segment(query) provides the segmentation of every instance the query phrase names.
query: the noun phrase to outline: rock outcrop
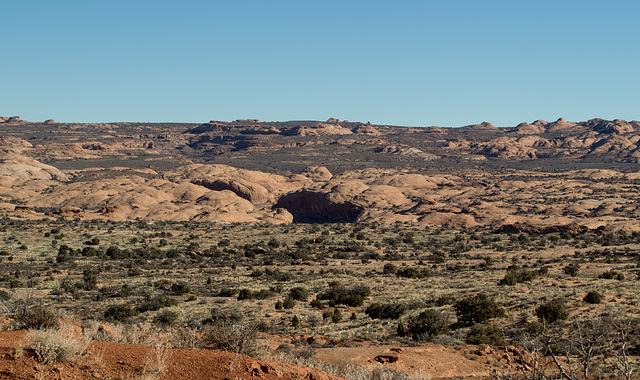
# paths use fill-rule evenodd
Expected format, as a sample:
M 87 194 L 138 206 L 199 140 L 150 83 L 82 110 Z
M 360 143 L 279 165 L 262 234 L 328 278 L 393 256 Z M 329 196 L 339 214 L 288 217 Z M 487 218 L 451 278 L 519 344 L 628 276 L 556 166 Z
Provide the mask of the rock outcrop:
M 325 124 L 321 123 L 316 125 L 300 125 L 283 132 L 284 134 L 294 136 L 319 136 L 342 135 L 348 135 L 353 133 L 352 131 L 343 127 L 339 125 L 333 124 Z
M 336 199 L 331 193 L 310 191 L 303 189 L 281 197 L 274 207 L 286 209 L 293 217 L 293 221 L 298 222 L 355 222 L 365 208 L 350 201 L 341 201 Z
M 253 203 L 266 203 L 269 199 L 269 192 L 262 186 L 251 182 L 228 179 L 217 179 L 213 180 L 201 179 L 195 179 L 192 183 L 202 186 L 208 189 L 216 191 L 229 190 L 238 196 L 247 200 Z
M 352 129 L 352 132 L 356 134 L 377 135 L 381 135 L 382 133 L 376 129 L 376 128 L 369 124 L 359 124 L 359 125 Z
M 220 133 L 228 131 L 233 128 L 229 123 L 217 121 L 212 120 L 212 121 L 200 125 L 194 128 L 188 130 L 183 133 L 191 134 L 212 133 Z
M 497 127 L 496 127 L 492 124 L 488 122 L 483 122 L 479 124 L 470 125 L 462 127 L 461 126 L 461 130 L 470 131 L 493 131 L 497 130 Z
M 406 146 L 390 145 L 377 148 L 374 150 L 379 153 L 400 155 L 414 157 L 429 161 L 437 159 L 441 157 L 430 153 L 426 153 L 421 150 L 417 148 Z
M 312 166 L 306 168 L 301 174 L 306 177 L 316 182 L 321 181 L 326 181 L 330 180 L 334 175 L 325 167 Z
M 27 122 L 23 120 L 18 116 L 12 116 L 10 117 L 0 117 L 0 123 L 13 124 L 22 124 Z
M 0 151 L 0 183 L 5 184 L 29 181 L 32 180 L 66 180 L 67 176 L 59 170 L 53 166 L 44 164 L 36 160 L 8 150 Z
M 230 190 L 237 195 L 254 203 L 274 202 L 282 194 L 299 189 L 313 181 L 300 176 L 287 177 L 261 172 L 235 168 L 224 165 L 210 165 L 194 164 L 181 167 L 165 174 L 166 178 L 175 181 L 187 181 L 207 188 L 211 190 Z

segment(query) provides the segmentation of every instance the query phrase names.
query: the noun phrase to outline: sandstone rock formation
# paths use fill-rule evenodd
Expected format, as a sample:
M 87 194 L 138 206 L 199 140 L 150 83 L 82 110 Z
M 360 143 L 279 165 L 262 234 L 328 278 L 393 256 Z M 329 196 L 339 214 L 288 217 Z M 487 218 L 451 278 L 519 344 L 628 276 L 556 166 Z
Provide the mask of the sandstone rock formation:
M 640 177 L 634 166 L 640 159 L 640 122 L 596 119 L 577 123 L 560 119 L 550 122 L 539 120 L 509 128 L 497 128 L 487 122 L 462 128 L 402 128 L 334 120 L 326 122 L 261 122 L 249 119 L 230 122 L 213 121 L 202 125 L 157 125 L 126 123 L 102 124 L 56 124 L 56 128 L 45 128 L 42 123 L 7 124 L 3 117 L 3 134 L 0 138 L 0 211 L 21 217 L 42 217 L 44 212 L 63 217 L 130 219 L 289 223 L 293 220 L 330 220 L 385 223 L 408 222 L 426 225 L 461 226 L 523 224 L 546 228 L 573 223 L 588 228 L 636 230 L 640 209 L 635 195 Z M 16 211 L 15 205 L 28 208 L 30 212 Z M 536 168 L 530 171 L 517 166 Z M 64 173 L 55 166 L 67 168 Z
M 348 135 L 353 133 L 351 130 L 344 128 L 339 125 L 333 124 L 325 124 L 321 123 L 316 125 L 300 125 L 290 129 L 283 133 L 288 135 L 303 136 L 317 136 L 340 135 Z
M 369 124 L 360 124 L 351 130 L 353 131 L 351 132 L 358 134 L 377 135 L 381 135 L 382 133 L 376 129 L 376 128 Z
M 0 147 L 5 148 L 11 150 L 15 150 L 20 151 L 26 148 L 31 148 L 34 146 L 30 143 L 22 139 L 13 137 L 0 137 Z
M 419 158 L 425 160 L 435 160 L 439 158 L 439 156 L 421 151 L 421 150 L 413 147 L 393 145 L 387 145 L 387 146 L 376 148 L 376 152 L 380 153 L 401 155 L 406 156 L 411 156 Z
M 483 122 L 479 124 L 470 125 L 462 127 L 461 128 L 462 130 L 469 131 L 493 131 L 497 130 L 497 127 L 496 127 L 492 124 L 488 122 Z
M 208 165 L 194 164 L 179 168 L 166 174 L 166 178 L 173 180 L 186 180 L 213 190 L 230 190 L 240 197 L 244 198 L 253 203 L 273 202 L 281 194 L 296 190 L 312 182 L 308 179 L 297 177 L 288 178 L 283 176 L 255 171 L 239 169 L 224 165 Z
M 206 133 L 206 132 L 213 133 L 221 133 L 229 130 L 232 128 L 229 124 L 225 122 L 221 122 L 213 120 L 209 122 L 188 130 L 183 133 L 195 134 Z
M 326 181 L 332 179 L 333 175 L 326 167 L 310 166 L 305 169 L 301 174 L 306 177 L 316 182 L 321 181 Z
M 13 124 L 22 124 L 27 122 L 23 120 L 18 116 L 12 116 L 10 117 L 0 117 L 0 123 Z
M 66 180 L 67 176 L 56 168 L 52 166 L 44 164 L 38 161 L 14 152 L 7 150 L 0 150 L 0 184 L 6 185 L 19 182 L 24 182 L 32 180 Z

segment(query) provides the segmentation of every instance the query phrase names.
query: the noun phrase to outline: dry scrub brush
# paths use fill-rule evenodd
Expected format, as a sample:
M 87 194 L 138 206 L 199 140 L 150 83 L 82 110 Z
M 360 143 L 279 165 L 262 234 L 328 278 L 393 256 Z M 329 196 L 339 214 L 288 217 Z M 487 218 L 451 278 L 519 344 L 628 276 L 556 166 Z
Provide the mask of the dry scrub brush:
M 167 336 L 161 334 L 157 334 L 148 338 L 146 343 L 152 347 L 143 359 L 144 367 L 144 371 L 143 376 L 148 379 L 159 378 L 166 374 L 166 373 L 169 368 L 171 356 L 171 347 L 167 340 Z
M 46 364 L 54 362 L 62 362 L 69 361 L 80 356 L 85 351 L 89 344 L 88 340 L 83 339 L 73 327 L 66 325 L 57 328 L 38 330 L 30 330 L 26 336 L 26 345 L 33 350 L 36 360 L 42 363 Z
M 14 328 L 48 329 L 52 329 L 60 327 L 60 320 L 58 311 L 49 306 L 45 305 L 41 300 L 28 297 L 24 299 L 18 299 L 11 303 L 9 309 L 9 314 L 14 320 Z
M 421 372 L 416 372 L 411 376 L 391 368 L 384 366 L 377 366 L 370 371 L 361 364 L 349 362 L 337 363 L 330 363 L 324 362 L 313 357 L 316 352 L 312 349 L 307 347 L 298 350 L 294 350 L 287 345 L 279 347 L 278 353 L 275 357 L 269 356 L 265 357 L 266 359 L 283 362 L 287 362 L 307 367 L 321 370 L 332 375 L 343 377 L 349 380 L 396 380 L 429 379 L 429 376 Z
M 587 380 L 595 378 L 609 378 L 630 380 L 638 378 L 637 371 L 639 363 L 631 358 L 630 352 L 637 347 L 639 332 L 637 319 L 624 319 L 612 313 L 605 313 L 593 319 L 575 319 L 569 331 L 565 330 L 552 325 L 543 325 L 542 331 L 536 336 L 523 337 L 521 346 L 528 351 L 517 360 L 507 351 L 517 371 L 495 375 L 500 379 L 508 379 L 521 378 L 529 380 L 549 380 L 559 378 L 570 380 Z
M 251 356 L 255 356 L 260 353 L 260 349 L 257 340 L 258 325 L 255 323 L 247 323 L 240 321 L 225 321 L 212 326 L 205 331 L 203 339 L 206 345 L 214 349 L 218 349 Z

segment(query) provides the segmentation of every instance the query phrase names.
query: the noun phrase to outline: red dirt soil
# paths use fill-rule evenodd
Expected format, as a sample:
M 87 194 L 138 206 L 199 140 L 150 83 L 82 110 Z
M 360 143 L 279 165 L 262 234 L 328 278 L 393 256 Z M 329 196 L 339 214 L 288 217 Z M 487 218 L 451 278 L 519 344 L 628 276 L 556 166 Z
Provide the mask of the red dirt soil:
M 28 349 L 24 349 L 26 330 L 0 332 L 0 379 L 79 379 L 84 378 L 107 379 L 158 379 L 235 379 L 258 378 L 267 380 L 274 379 L 293 379 L 326 380 L 341 379 L 318 370 L 287 363 L 279 363 L 261 359 L 257 359 L 222 351 L 203 349 L 171 349 L 167 372 L 161 377 L 145 376 L 145 357 L 154 357 L 153 349 L 148 346 L 123 344 L 110 342 L 92 341 L 84 355 L 70 362 L 58 362 L 47 365 L 39 364 Z

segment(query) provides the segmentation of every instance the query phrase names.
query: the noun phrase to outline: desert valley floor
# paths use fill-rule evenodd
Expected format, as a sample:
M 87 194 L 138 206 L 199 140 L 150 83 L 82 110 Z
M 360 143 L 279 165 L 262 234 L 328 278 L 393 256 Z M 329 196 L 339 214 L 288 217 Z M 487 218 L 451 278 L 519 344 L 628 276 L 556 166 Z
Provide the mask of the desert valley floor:
M 326 121 L 261 122 L 256 120 L 214 121 L 202 124 L 136 123 L 87 124 L 25 121 L 16 117 L 0 119 L 0 312 L 4 318 L 0 335 L 0 378 L 244 378 L 473 378 L 636 378 L 640 353 L 640 163 L 640 122 L 619 120 L 537 121 L 503 129 L 486 123 L 459 128 L 386 126 L 330 119 Z

